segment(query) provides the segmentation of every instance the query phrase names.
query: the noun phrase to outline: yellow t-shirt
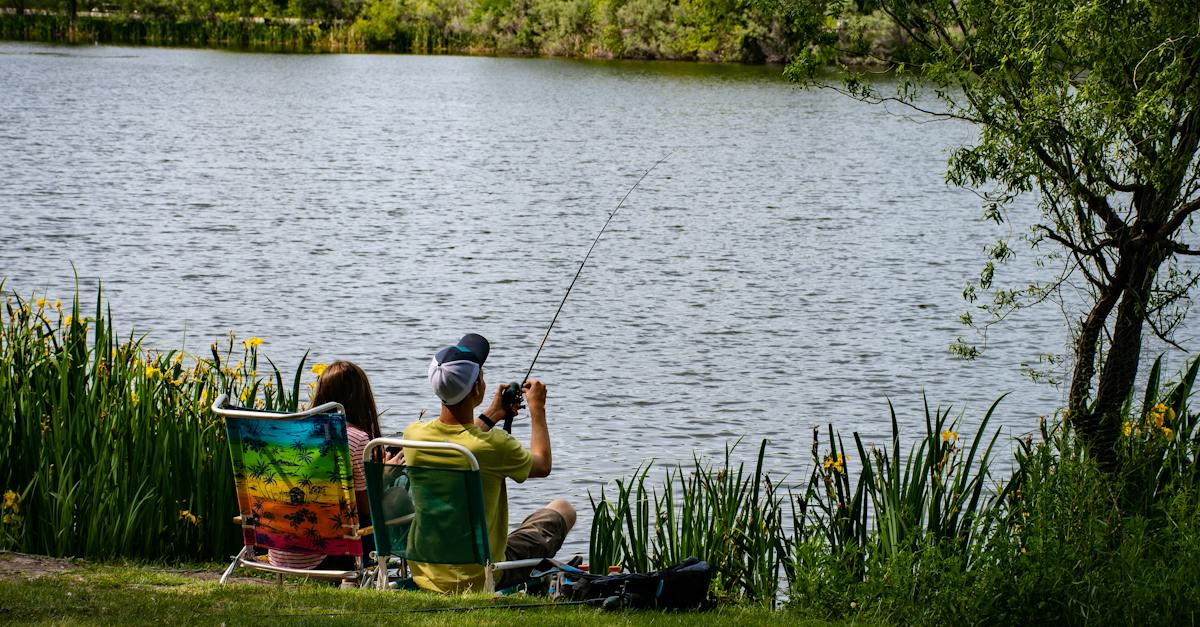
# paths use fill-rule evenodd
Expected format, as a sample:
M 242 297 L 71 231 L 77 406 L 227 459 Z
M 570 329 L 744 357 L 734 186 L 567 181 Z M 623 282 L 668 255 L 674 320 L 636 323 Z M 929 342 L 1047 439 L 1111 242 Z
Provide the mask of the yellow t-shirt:
M 405 430 L 402 438 L 411 440 L 445 442 L 462 445 L 473 453 L 479 462 L 489 541 L 493 562 L 504 561 L 508 530 L 508 506 L 504 479 L 511 478 L 520 484 L 528 478 L 532 462 L 531 454 L 510 434 L 499 428 L 484 432 L 474 425 L 450 425 L 435 419 L 427 422 L 413 422 Z M 482 589 L 485 579 L 484 567 L 474 564 L 458 565 L 409 562 L 414 583 L 423 589 L 446 593 Z M 422 466 L 468 468 L 467 463 L 461 455 L 451 452 L 405 449 L 406 464 Z

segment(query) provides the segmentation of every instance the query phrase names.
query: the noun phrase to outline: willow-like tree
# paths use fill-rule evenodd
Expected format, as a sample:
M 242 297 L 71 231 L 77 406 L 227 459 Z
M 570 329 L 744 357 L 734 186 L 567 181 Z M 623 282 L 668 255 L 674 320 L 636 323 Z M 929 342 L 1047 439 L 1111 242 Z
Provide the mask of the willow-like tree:
M 974 302 L 978 295 L 991 323 L 1017 308 L 1062 296 L 1063 287 L 1082 288 L 1087 300 L 1073 329 L 1073 364 L 1066 415 L 1102 465 L 1111 469 L 1119 465 L 1116 449 L 1122 407 L 1134 388 L 1144 335 L 1154 333 L 1168 341 L 1190 305 L 1189 292 L 1198 281 L 1194 260 L 1185 258 L 1198 254 L 1193 218 L 1200 206 L 1198 148 L 1200 141 L 1200 3 L 1196 0 L 881 0 L 877 3 L 910 41 L 908 63 L 895 66 L 902 79 L 895 94 L 880 92 L 877 83 L 851 79 L 844 84 L 851 95 L 871 102 L 896 101 L 935 115 L 971 121 L 980 128 L 977 142 L 954 151 L 949 163 L 949 181 L 982 192 L 986 215 L 1000 224 L 1011 219 L 1034 223 L 1026 238 L 1041 257 L 1060 264 L 1055 280 L 1010 290 L 993 287 L 993 271 L 1014 252 L 1004 239 L 988 249 L 988 260 L 978 280 L 967 286 L 963 296 Z M 788 70 L 795 79 L 812 80 L 813 56 L 803 54 Z M 1033 204 L 1013 201 L 1034 194 L 1039 213 L 1031 217 L 1009 215 Z

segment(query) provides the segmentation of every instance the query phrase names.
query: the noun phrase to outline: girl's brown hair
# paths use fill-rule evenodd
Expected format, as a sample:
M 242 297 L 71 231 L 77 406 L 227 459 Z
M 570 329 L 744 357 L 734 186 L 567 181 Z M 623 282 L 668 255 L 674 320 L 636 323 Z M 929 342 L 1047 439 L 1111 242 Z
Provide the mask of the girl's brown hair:
M 362 369 L 352 362 L 340 360 L 329 364 L 319 377 L 310 405 L 315 407 L 328 402 L 336 402 L 342 405 L 346 411 L 347 422 L 362 430 L 372 439 L 377 438 L 381 436 L 376 405 L 368 377 Z

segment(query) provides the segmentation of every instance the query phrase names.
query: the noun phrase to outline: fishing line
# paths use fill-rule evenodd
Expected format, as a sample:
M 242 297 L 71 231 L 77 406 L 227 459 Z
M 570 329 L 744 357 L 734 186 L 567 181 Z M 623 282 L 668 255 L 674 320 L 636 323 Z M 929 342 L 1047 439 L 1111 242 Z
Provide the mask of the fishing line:
M 616 207 L 610 214 L 590 246 L 555 313 L 548 327 L 522 382 L 522 387 L 527 381 L 555 323 L 573 287 L 578 279 L 592 252 L 610 223 L 627 199 L 643 180 L 659 165 L 667 160 L 675 152 L 672 151 L 657 161 L 648 169 L 642 175 L 626 193 Z
M 519 394 L 528 380 L 555 323 L 568 297 L 581 274 L 591 254 L 609 225 L 631 194 L 650 173 L 674 154 L 675 150 L 673 150 L 649 167 L 629 189 L 612 212 L 611 212 L 594 239 L 581 262 L 577 271 L 567 289 L 547 329 L 531 363 L 515 394 Z M 505 422 L 506 431 L 511 425 L 512 419 L 508 418 Z

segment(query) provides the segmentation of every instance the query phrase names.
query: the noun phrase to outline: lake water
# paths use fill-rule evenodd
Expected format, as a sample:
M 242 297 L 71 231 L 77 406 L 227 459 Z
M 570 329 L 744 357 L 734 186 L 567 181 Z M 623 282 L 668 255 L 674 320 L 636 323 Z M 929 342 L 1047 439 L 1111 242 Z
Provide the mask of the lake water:
M 932 405 L 953 405 L 970 423 L 1005 392 L 996 419 L 1006 437 L 1028 432 L 1063 403 L 1065 391 L 1025 378 L 1021 366 L 1067 346 L 1066 317 L 1052 305 L 1022 312 L 989 331 L 985 356 L 970 363 L 953 359 L 946 347 L 959 335 L 962 285 L 980 271 L 984 245 L 1011 232 L 982 221 L 978 197 L 943 184 L 947 152 L 974 137 L 971 126 L 910 118 L 904 111 L 858 104 L 831 91 L 798 89 L 781 80 L 778 68 L 413 56 L 306 56 L 108 47 L 64 48 L 0 42 L 0 272 L 10 290 L 69 299 L 77 273 L 84 293 L 102 281 L 120 328 L 147 334 L 151 347 L 200 351 L 229 331 L 266 338 L 262 351 L 290 370 L 307 349 L 315 362 L 351 358 L 370 373 L 387 430 L 402 428 L 423 410 L 438 410 L 423 376 L 431 354 L 469 330 L 490 337 L 489 383 L 521 379 L 584 253 L 617 202 L 649 166 L 669 155 L 635 190 L 603 236 L 559 318 L 533 373 L 546 382 L 555 467 L 552 477 L 510 489 L 514 518 L 551 497 L 566 496 L 583 515 L 567 549 L 582 550 L 587 540 L 587 492 L 649 460 L 690 462 L 693 451 L 712 456 L 745 435 L 737 458 L 751 457 L 760 438 L 770 438 L 769 467 L 796 480 L 807 476 L 812 428 L 827 423 L 875 442 L 889 433 L 888 398 L 908 434 L 923 429 L 922 392 Z M 1021 258 L 1005 278 L 1020 286 L 1034 276 L 1027 249 L 1017 248 Z

